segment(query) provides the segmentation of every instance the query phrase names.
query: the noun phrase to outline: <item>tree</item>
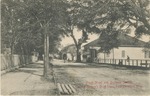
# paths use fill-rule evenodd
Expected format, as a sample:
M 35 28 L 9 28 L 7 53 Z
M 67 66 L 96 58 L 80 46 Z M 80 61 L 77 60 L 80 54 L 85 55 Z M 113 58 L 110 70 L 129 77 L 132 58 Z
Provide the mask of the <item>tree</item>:
M 27 15 L 28 15 L 24 5 L 24 2 L 20 0 L 13 1 L 11 0 L 5 0 L 3 1 L 2 2 L 2 13 L 3 11 L 2 18 L 2 42 L 7 45 L 7 47 L 11 48 L 11 54 L 15 53 L 20 54 L 29 55 L 34 48 L 35 50 L 35 46 L 41 42 L 41 34 L 35 29 L 38 29 L 39 26 L 36 25 L 33 29 L 33 25 L 32 25 L 28 22 L 28 18 L 29 19 Z M 15 50 L 16 49 L 18 50 Z
M 16 2 L 7 0 L 6 1 L 2 1 L 2 12 L 3 12 L 2 16 L 2 20 L 1 24 L 2 23 L 2 40 L 3 44 L 7 44 L 8 47 L 11 48 L 11 54 L 12 54 L 14 49 L 14 45 L 16 44 L 17 35 L 16 34 L 18 33 L 18 29 L 16 25 L 19 25 L 18 19 L 19 19 L 16 15 L 18 9 L 15 7 L 14 7 L 16 4 Z M 3 37 L 7 37 L 5 38 L 3 38 Z
M 65 29 L 64 29 L 67 36 L 73 37 L 72 38 L 76 47 L 76 52 L 77 58 L 76 62 L 81 62 L 81 45 L 86 42 L 86 41 L 88 38 L 88 33 L 89 33 L 93 31 L 98 31 L 100 30 L 96 27 L 91 26 L 92 19 L 90 15 L 91 15 L 88 10 L 89 9 L 91 8 L 87 6 L 86 7 L 86 3 L 88 3 L 83 0 L 71 0 L 68 2 L 69 6 L 67 12 L 68 15 L 66 21 Z M 74 35 L 74 30 L 77 29 L 81 31 L 82 33 L 82 34 L 81 38 L 77 40 Z
M 21 14 L 25 11 L 23 11 L 23 7 L 20 7 L 20 6 L 22 2 L 20 2 L 20 0 L 13 1 L 11 0 L 4 0 L 0 1 L 2 2 L 2 13 L 3 13 L 1 17 L 2 17 L 1 26 L 2 24 L 2 44 L 4 45 L 2 49 L 9 48 L 11 49 L 11 55 L 10 53 L 11 59 L 11 65 L 13 65 L 12 58 L 13 54 L 16 53 L 27 55 L 29 55 L 29 50 L 28 50 L 22 46 L 27 45 L 30 43 L 24 42 L 23 44 L 19 44 L 21 39 L 23 40 L 22 36 L 24 37 L 27 35 L 22 35 L 23 33 L 22 29 L 24 28 L 20 25 L 23 25 L 24 23 L 23 21 L 22 23 L 23 17 Z M 15 50 L 15 48 L 17 49 L 19 50 Z M 27 48 L 29 49 L 31 48 Z
M 118 32 L 117 31 L 112 29 L 113 28 L 108 28 L 110 29 L 104 29 L 101 34 L 99 38 L 100 41 L 97 43 L 101 45 L 101 47 L 99 51 L 102 52 L 106 53 L 110 53 L 110 50 L 113 48 L 117 48 L 119 45 L 120 44 L 118 38 L 117 40 Z
M 49 59 L 49 49 L 52 49 L 50 48 L 49 47 L 50 42 L 49 42 L 52 37 L 53 37 L 53 41 L 55 41 L 59 39 L 59 35 L 62 34 L 61 29 L 60 30 L 59 25 L 63 24 L 63 19 L 62 19 L 64 16 L 63 12 L 64 13 L 66 9 L 65 4 L 63 1 L 59 0 L 48 0 L 42 1 L 44 0 L 32 1 L 28 0 L 28 2 L 26 1 L 24 1 L 28 3 L 26 3 L 27 7 L 26 7 L 29 14 L 28 15 L 30 19 L 28 20 L 30 23 L 31 24 L 38 24 L 40 26 L 39 29 L 40 31 L 41 29 L 44 33 L 43 32 L 44 38 L 44 59 L 45 57 L 44 62 L 44 77 L 47 77 L 48 73 L 47 73 L 48 71 Z M 51 38 L 48 37 L 50 36 Z M 61 5 L 61 9 L 60 7 Z
M 66 10 L 66 8 L 65 3 L 61 0 L 39 0 L 35 1 L 27 0 L 19 0 L 15 1 L 9 0 L 4 0 L 2 4 L 2 11 L 4 11 L 4 15 L 3 13 L 2 18 L 3 31 L 4 35 L 10 32 L 9 31 L 10 29 L 12 33 L 13 31 L 13 34 L 9 34 L 10 37 L 3 38 L 4 41 L 7 41 L 7 39 L 12 39 L 10 44 L 17 42 L 17 44 L 13 47 L 20 47 L 20 49 L 25 49 L 23 50 L 24 55 L 26 53 L 32 53 L 30 52 L 34 49 L 38 49 L 40 48 L 45 50 L 45 55 L 44 72 L 43 72 L 45 77 L 47 77 L 48 68 L 49 62 L 48 58 L 49 59 L 48 55 L 51 48 L 49 48 L 49 44 L 53 44 L 57 45 L 56 42 L 59 41 L 60 41 L 60 35 L 63 35 L 62 29 L 58 27 L 62 24 L 63 24 L 63 19 L 61 18 L 65 17 L 64 14 Z M 13 13 L 13 17 L 12 15 L 9 15 Z M 44 42 L 44 46 L 39 46 L 42 45 L 43 45 Z M 41 48 L 44 47 L 45 45 L 45 48 Z M 13 37 L 15 36 L 16 38 Z M 50 36 L 51 38 L 48 37 Z
M 149 0 L 92 0 L 87 2 L 90 8 L 89 11 L 90 14 L 87 16 L 91 16 L 92 20 L 91 19 L 92 23 L 91 25 L 96 27 L 99 29 L 98 33 L 101 34 L 101 39 L 99 40 L 102 40 L 100 44 L 102 45 L 101 52 L 102 50 L 108 52 L 113 48 L 118 46 L 119 45 L 117 39 L 117 33 L 122 32 L 129 33 L 129 32 L 133 27 L 136 29 L 135 32 L 136 37 L 140 37 L 141 35 L 145 34 L 149 35 L 150 33 L 149 29 L 150 25 L 149 21 L 150 19 L 150 14 L 149 7 L 150 3 Z

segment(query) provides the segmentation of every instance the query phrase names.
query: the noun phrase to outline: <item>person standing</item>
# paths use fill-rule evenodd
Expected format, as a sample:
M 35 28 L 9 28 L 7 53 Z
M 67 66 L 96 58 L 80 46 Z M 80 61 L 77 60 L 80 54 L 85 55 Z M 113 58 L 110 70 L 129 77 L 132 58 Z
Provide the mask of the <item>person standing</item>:
M 67 59 L 67 54 L 63 54 L 63 58 L 64 62 L 64 64 Z
M 128 55 L 127 57 L 127 62 L 131 61 L 130 60 L 130 57 Z

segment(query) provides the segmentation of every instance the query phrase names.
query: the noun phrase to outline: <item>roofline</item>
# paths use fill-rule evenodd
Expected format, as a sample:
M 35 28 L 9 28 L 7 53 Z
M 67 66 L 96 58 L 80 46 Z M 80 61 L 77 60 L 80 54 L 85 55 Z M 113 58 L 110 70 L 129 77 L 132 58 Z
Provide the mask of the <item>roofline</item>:
M 120 45 L 117 47 L 144 47 L 144 45 Z M 135 38 L 129 35 L 125 34 L 123 34 L 127 36 L 135 39 L 139 41 L 137 42 L 148 43 L 137 38 Z M 83 46 L 84 47 L 91 46 L 89 45 L 96 41 L 100 39 L 99 38 L 97 39 L 96 39 L 88 43 Z M 94 46 L 97 47 L 102 47 L 100 46 Z

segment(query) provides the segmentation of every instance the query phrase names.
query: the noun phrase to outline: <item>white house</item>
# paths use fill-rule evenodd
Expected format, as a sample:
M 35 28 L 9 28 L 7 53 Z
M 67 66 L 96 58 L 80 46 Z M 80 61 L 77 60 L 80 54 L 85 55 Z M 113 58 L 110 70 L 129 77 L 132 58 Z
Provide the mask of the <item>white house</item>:
M 84 51 L 85 49 L 83 56 L 84 54 L 84 61 L 88 59 L 89 58 L 92 60 L 90 61 L 100 60 L 102 61 L 103 59 L 103 62 L 107 60 L 111 60 L 116 63 L 115 60 L 126 60 L 128 56 L 130 60 L 147 60 L 150 61 L 150 50 L 145 51 L 143 50 L 144 48 L 144 44 L 145 46 L 146 42 L 142 41 L 128 35 L 122 33 L 118 35 L 118 40 L 119 38 L 120 44 L 118 48 L 116 48 L 112 49 L 109 54 L 105 53 L 101 53 L 98 51 L 101 47 L 102 46 L 98 43 L 100 40 L 101 39 L 97 39 L 85 45 L 84 46 Z M 143 61 L 139 61 L 141 62 Z

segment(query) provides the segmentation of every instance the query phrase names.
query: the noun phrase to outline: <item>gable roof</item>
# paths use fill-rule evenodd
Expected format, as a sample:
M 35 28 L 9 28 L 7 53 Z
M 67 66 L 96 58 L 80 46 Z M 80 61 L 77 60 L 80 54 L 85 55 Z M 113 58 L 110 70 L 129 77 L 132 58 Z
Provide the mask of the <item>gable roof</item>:
M 120 33 L 119 32 L 117 39 L 118 37 L 118 39 L 120 43 L 119 47 L 145 47 L 143 46 L 147 43 L 145 42 L 140 40 L 134 37 L 132 37 L 126 34 Z M 83 46 L 86 47 L 92 46 L 95 47 L 101 47 L 101 44 L 100 46 L 99 41 L 102 39 L 99 38 Z

